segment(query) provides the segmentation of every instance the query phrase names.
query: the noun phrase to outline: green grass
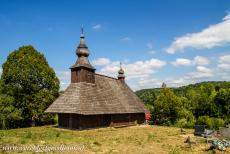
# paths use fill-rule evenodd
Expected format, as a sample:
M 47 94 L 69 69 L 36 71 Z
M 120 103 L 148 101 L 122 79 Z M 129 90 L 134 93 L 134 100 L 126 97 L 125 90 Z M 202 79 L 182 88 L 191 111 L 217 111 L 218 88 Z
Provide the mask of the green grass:
M 78 146 L 82 147 L 84 145 L 83 151 L 79 151 L 79 153 L 106 153 L 104 154 L 117 153 L 168 153 L 172 154 L 185 153 L 209 153 L 205 151 L 209 146 L 205 141 L 192 135 L 193 130 L 186 129 L 187 135 L 180 135 L 180 129 L 175 127 L 171 127 L 151 126 L 144 125 L 140 126 L 136 126 L 120 128 L 104 128 L 88 130 L 78 131 L 69 130 L 56 128 L 51 126 L 36 127 L 15 129 L 9 130 L 0 130 L 0 146 L 62 146 Z M 188 148 L 184 141 L 188 135 L 191 136 L 193 143 L 191 148 Z M 30 151 L 0 151 L 0 153 L 37 153 Z M 52 151 L 49 153 L 62 153 L 59 151 Z M 63 153 L 74 153 L 71 151 L 67 151 Z

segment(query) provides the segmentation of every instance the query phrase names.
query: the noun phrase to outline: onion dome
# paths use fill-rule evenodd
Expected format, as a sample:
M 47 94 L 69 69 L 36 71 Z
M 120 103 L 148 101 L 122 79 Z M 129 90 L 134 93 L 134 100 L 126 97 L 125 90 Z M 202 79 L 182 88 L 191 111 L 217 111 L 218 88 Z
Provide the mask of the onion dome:
M 124 71 L 122 68 L 121 64 L 122 65 L 120 62 L 120 68 L 118 72 L 118 79 L 124 78 L 123 79 L 125 78 Z
M 76 50 L 76 53 L 78 57 L 77 62 L 70 68 L 84 67 L 95 70 L 95 69 L 90 63 L 88 59 L 89 53 L 88 48 L 85 42 L 85 37 L 83 31 L 83 26 L 81 29 L 80 42 Z

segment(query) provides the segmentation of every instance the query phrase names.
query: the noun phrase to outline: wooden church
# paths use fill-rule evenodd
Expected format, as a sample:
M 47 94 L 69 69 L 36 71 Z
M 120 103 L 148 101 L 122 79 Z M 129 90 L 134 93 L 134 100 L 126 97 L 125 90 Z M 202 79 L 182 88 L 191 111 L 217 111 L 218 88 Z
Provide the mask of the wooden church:
M 85 129 L 99 127 L 111 127 L 131 125 L 144 123 L 145 119 L 145 113 L 148 112 L 143 103 L 135 94 L 129 87 L 125 82 L 125 78 L 124 71 L 121 67 L 118 73 L 118 78 L 115 78 L 95 73 L 95 69 L 90 63 L 88 59 L 89 53 L 88 48 L 85 42 L 85 38 L 82 31 L 80 38 L 80 43 L 76 51 L 78 58 L 75 64 L 71 68 L 71 82 L 63 94 L 58 97 L 48 108 L 45 112 L 50 113 L 54 113 L 58 114 L 58 126 L 62 128 L 75 129 Z

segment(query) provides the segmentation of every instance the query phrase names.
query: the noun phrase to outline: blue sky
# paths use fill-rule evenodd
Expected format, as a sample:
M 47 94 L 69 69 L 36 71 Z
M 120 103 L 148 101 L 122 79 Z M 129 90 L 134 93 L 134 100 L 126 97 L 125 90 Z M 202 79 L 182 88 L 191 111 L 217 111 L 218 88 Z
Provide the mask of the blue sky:
M 204 81 L 230 80 L 230 0 L 134 0 L 112 0 L 108 1 L 102 0 L 86 0 L 82 1 L 72 0 L 41 0 L 37 1 L 21 0 L 0 0 L 0 65 L 2 65 L 10 52 L 23 45 L 32 45 L 39 51 L 44 54 L 51 67 L 53 67 L 62 83 L 62 90 L 69 84 L 70 74 L 68 69 L 76 60 L 75 50 L 79 42 L 80 30 L 81 25 L 83 24 L 87 44 L 90 50 L 90 57 L 91 62 L 96 68 L 98 73 L 116 77 L 120 61 L 122 62 L 126 75 L 126 80 L 133 90 L 154 87 L 160 87 L 163 81 L 169 86 L 174 87 Z

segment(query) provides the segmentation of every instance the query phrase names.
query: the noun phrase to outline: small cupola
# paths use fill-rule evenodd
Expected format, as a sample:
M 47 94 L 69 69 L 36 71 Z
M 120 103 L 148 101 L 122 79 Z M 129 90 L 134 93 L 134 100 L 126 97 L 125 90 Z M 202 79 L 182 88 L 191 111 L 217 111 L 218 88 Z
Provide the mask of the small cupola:
M 122 64 L 120 62 L 120 68 L 118 72 L 118 80 L 123 81 L 121 82 L 125 82 L 125 78 L 124 71 L 122 68 Z

